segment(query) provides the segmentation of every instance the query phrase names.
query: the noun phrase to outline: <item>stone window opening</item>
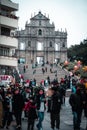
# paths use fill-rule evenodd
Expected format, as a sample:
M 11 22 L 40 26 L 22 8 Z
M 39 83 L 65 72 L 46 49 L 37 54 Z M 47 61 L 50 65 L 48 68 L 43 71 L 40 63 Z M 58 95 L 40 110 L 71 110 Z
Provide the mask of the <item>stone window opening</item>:
M 42 30 L 40 28 L 38 31 L 38 35 L 42 35 Z
M 25 50 L 25 44 L 26 43 L 22 42 L 20 44 L 20 50 Z
M 41 19 L 39 22 L 39 26 L 41 26 Z
M 31 41 L 28 41 L 28 47 L 31 47 Z
M 52 42 L 50 42 L 49 46 L 52 47 Z
M 65 47 L 65 43 L 63 43 L 62 47 Z
M 43 43 L 41 42 L 37 42 L 37 50 L 39 51 L 43 50 Z
M 55 51 L 58 51 L 58 43 L 55 43 Z

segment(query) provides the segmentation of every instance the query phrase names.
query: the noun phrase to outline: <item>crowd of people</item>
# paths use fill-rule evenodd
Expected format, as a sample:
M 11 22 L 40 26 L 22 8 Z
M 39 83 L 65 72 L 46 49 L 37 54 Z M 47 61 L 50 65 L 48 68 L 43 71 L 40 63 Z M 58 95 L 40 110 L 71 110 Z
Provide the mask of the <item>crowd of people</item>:
M 21 121 L 22 117 L 22 113 L 24 113 L 24 117 L 27 117 L 28 119 L 28 123 L 27 130 L 34 130 L 34 125 L 36 118 L 38 121 L 38 122 L 37 126 L 38 130 L 42 130 L 42 123 L 44 119 L 44 113 L 48 107 L 50 114 L 51 112 L 51 128 L 54 129 L 55 125 L 55 120 L 56 122 L 56 128 L 60 129 L 59 128 L 60 124 L 60 115 L 59 115 L 61 107 L 62 101 L 62 96 L 60 96 L 60 92 L 62 92 L 63 91 L 58 92 L 57 89 L 56 85 L 57 81 L 49 85 L 52 85 L 52 87 L 49 87 L 47 93 L 45 90 L 43 84 L 39 84 L 41 85 L 36 88 L 37 89 L 33 88 L 31 81 L 30 83 L 29 81 L 29 85 L 28 87 L 24 86 L 22 87 L 14 85 L 15 86 L 10 86 L 6 89 L 4 89 L 4 86 L 0 87 L 0 128 L 4 128 L 9 129 L 12 121 L 13 121 L 13 116 L 16 122 L 16 129 L 20 129 L 22 127 L 22 123 Z M 50 103 L 49 104 L 47 108 L 48 101 L 49 103 L 48 97 L 51 97 Z M 45 82 L 44 83 L 45 85 Z
M 70 88 L 72 90 L 71 94 L 69 98 L 69 102 L 71 106 L 73 115 L 73 129 L 76 130 L 80 130 L 80 128 L 82 113 L 84 110 L 84 115 L 87 119 L 87 88 L 85 88 L 84 83 L 78 82 L 74 80 L 73 75 L 72 78 L 69 76 L 65 76 L 65 78 L 61 78 L 60 83 L 55 77 L 53 81 L 50 81 L 50 77 L 48 76 L 46 80 L 40 82 L 40 84 L 38 87 L 35 79 L 26 81 L 28 82 L 28 86 L 25 86 L 23 83 L 23 86 L 18 86 L 17 84 L 13 85 L 15 86 L 11 85 L 6 89 L 4 89 L 4 86 L 0 87 L 0 128 L 4 128 L 9 129 L 12 121 L 15 120 L 16 124 L 16 129 L 18 129 L 18 130 L 22 128 L 22 118 L 27 118 L 27 130 L 34 130 L 35 121 L 37 120 L 38 124 L 37 122 L 36 126 L 38 130 L 43 130 L 43 124 L 45 110 L 46 111 L 50 113 L 50 129 L 53 130 L 59 130 L 60 128 L 60 118 L 61 114 L 60 113 L 62 105 L 63 104 L 65 104 L 65 100 L 66 92 L 67 88 Z M 22 117 L 22 115 L 24 112 L 24 117 Z M 47 71 L 47 68 L 45 68 L 45 71 Z M 45 92 L 45 88 L 49 88 L 46 90 Z M 42 71 L 43 73 L 43 68 Z M 86 129 L 87 130 L 87 126 Z

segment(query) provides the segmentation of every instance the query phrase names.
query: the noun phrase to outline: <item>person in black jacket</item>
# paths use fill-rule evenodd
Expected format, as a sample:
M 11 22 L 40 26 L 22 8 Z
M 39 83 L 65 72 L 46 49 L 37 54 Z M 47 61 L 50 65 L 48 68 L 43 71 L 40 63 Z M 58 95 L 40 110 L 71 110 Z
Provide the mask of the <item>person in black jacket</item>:
M 16 120 L 16 124 L 17 124 L 16 128 L 21 128 L 21 121 L 22 111 L 24 107 L 24 100 L 22 94 L 20 94 L 20 92 L 18 88 L 16 89 L 15 89 L 13 97 L 13 110 Z
M 13 119 L 12 118 L 12 113 L 13 115 L 12 108 L 12 101 L 13 101 L 12 97 L 12 93 L 11 92 L 7 92 L 7 93 L 3 102 L 4 115 L 3 118 L 3 128 L 4 128 L 6 124 L 6 129 L 9 129 L 9 127 Z
M 56 129 L 57 130 L 59 130 L 60 126 L 60 113 L 62 101 L 60 94 L 57 90 L 57 87 L 53 87 L 49 89 L 51 98 L 51 103 L 50 112 L 51 126 L 52 130 L 54 130 L 56 126 Z
M 85 101 L 83 90 L 81 89 L 81 85 L 79 84 L 78 83 L 76 89 L 77 87 L 76 92 L 76 93 L 71 94 L 69 101 L 70 104 L 72 108 L 73 116 L 73 122 L 74 130 L 80 130 L 80 126 L 81 122 L 82 113 Z

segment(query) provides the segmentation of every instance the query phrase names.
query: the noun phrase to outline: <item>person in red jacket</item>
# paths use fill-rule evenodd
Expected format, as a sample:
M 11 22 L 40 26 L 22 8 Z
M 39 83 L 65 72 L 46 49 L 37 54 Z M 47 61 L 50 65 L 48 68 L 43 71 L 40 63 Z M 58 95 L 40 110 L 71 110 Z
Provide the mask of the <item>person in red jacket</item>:
M 28 118 L 28 126 L 27 130 L 34 130 L 34 127 L 35 119 L 37 119 L 36 108 L 34 100 L 34 97 L 30 97 L 28 102 L 25 106 L 24 110 L 27 111 L 28 115 L 27 114 Z

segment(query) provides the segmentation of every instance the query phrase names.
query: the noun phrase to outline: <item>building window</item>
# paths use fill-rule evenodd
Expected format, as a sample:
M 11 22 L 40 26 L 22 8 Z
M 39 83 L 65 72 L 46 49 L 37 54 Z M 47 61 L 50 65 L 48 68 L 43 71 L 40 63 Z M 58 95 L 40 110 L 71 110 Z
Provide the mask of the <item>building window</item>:
M 12 50 L 12 56 L 15 56 L 15 50 Z
M 19 58 L 18 61 L 19 64 L 25 64 L 25 58 Z
M 21 42 L 20 45 L 20 50 L 25 50 L 25 43 Z
M 41 11 L 39 11 L 39 17 L 41 20 L 42 16 Z
M 28 47 L 31 47 L 31 41 L 28 41 Z
M 37 50 L 41 51 L 42 49 L 43 51 L 43 43 L 41 42 L 37 42 Z
M 0 47 L 0 56 L 9 56 L 9 48 L 4 47 Z
M 10 29 L 9 28 L 1 27 L 1 35 L 10 36 Z
M 41 21 L 39 21 L 39 26 L 41 26 Z
M 42 35 L 42 30 L 40 29 L 39 28 L 38 35 Z
M 58 51 L 58 45 L 59 44 L 55 43 L 55 51 Z
M 65 43 L 63 43 L 62 47 L 65 47 Z
M 52 47 L 52 42 L 50 42 L 49 46 Z

